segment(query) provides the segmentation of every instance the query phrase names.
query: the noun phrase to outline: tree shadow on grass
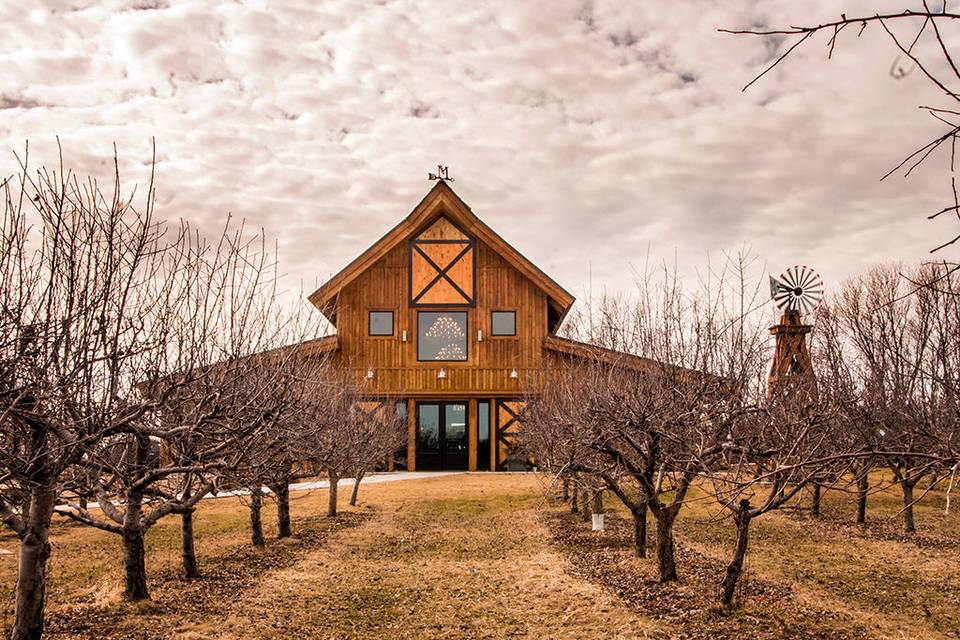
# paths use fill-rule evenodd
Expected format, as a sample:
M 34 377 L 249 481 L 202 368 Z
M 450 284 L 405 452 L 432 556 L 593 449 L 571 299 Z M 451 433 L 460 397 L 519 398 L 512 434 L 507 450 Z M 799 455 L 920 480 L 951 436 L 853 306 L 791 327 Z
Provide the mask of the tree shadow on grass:
M 681 637 L 693 639 L 752 638 L 765 640 L 797 638 L 861 639 L 875 637 L 842 613 L 811 608 L 798 600 L 790 587 L 761 580 L 745 572 L 737 597 L 737 608 L 728 612 L 717 606 L 719 584 L 725 569 L 723 562 L 705 556 L 682 544 L 677 543 L 678 581 L 664 584 L 658 582 L 653 549 L 648 550 L 648 558 L 633 557 L 632 522 L 611 514 L 606 515 L 606 531 L 600 534 L 590 532 L 590 525 L 569 512 L 551 511 L 544 514 L 544 520 L 554 539 L 569 561 L 568 573 L 599 585 L 616 595 L 645 616 L 665 622 Z M 665 632 L 664 637 L 675 637 Z
M 308 553 L 317 549 L 333 534 L 363 524 L 373 513 L 344 512 L 335 519 L 317 516 L 302 519 L 295 524 L 298 528 L 292 537 L 279 540 L 270 540 L 265 548 L 258 549 L 249 544 L 237 545 L 220 555 L 199 558 L 202 577 L 189 580 L 183 578 L 178 566 L 161 569 L 149 576 L 150 601 L 130 603 L 114 599 L 99 604 L 92 596 L 87 602 L 75 601 L 68 606 L 47 614 L 46 632 L 52 636 L 81 637 L 142 640 L 169 637 L 174 630 L 186 624 L 223 618 L 239 603 L 247 591 L 262 581 L 267 574 L 293 566 Z

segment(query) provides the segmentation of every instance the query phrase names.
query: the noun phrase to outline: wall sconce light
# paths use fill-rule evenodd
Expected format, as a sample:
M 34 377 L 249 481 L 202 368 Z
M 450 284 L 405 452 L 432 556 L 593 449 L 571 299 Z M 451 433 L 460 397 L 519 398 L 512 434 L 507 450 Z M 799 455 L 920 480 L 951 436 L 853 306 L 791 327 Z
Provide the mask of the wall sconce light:
M 482 342 L 483 340 L 483 334 L 482 330 L 478 330 L 477 334 L 477 338 L 478 342 Z
M 509 375 L 510 379 L 517 379 L 518 377 L 518 373 L 515 367 L 510 373 Z
M 374 372 L 372 368 L 368 368 L 366 375 L 366 379 L 371 380 L 374 378 Z
M 438 371 L 437 375 L 437 379 L 445 379 L 446 377 L 446 373 L 444 368 L 442 368 Z
M 407 342 L 407 330 L 402 330 L 401 336 L 402 342 Z

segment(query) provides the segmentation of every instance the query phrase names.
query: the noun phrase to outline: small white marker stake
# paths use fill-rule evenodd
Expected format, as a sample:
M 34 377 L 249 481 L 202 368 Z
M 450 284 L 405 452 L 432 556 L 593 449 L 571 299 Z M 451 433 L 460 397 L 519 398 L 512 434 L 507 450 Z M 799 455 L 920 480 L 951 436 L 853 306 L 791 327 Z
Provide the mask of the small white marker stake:
M 604 514 L 592 514 L 592 531 L 604 531 Z

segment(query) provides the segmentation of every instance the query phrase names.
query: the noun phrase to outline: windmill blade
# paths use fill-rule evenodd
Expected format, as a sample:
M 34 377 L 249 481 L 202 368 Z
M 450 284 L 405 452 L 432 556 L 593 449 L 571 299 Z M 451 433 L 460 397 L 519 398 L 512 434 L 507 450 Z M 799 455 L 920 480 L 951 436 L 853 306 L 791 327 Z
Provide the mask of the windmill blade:
M 800 279 L 800 287 L 805 290 L 811 286 L 819 277 L 814 270 L 804 266 L 802 275 Z
M 784 292 L 775 297 L 774 301 L 777 307 L 782 311 L 787 310 L 790 306 L 793 295 L 788 292 Z
M 803 295 L 803 291 L 805 291 L 811 278 L 816 275 L 811 268 L 806 265 L 800 266 L 800 274 L 797 278 L 797 285 L 801 291 L 800 295 Z
M 789 268 L 779 275 L 779 279 L 785 289 L 792 288 L 791 276 L 793 276 Z

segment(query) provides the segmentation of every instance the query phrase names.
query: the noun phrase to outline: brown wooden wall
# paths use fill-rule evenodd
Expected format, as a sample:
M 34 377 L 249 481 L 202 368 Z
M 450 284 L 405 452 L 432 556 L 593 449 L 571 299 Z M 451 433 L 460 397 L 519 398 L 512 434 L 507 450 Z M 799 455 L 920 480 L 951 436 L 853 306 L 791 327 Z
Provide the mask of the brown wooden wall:
M 416 349 L 417 309 L 409 307 L 408 243 L 401 243 L 343 289 L 337 302 L 337 330 L 339 338 L 339 365 L 356 370 L 358 376 L 365 375 L 369 367 L 375 372 L 370 391 L 379 394 L 401 396 L 434 396 L 483 397 L 520 394 L 520 383 L 528 374 L 542 366 L 543 340 L 547 332 L 547 299 L 544 293 L 499 255 L 479 241 L 476 248 L 476 307 L 455 308 L 468 314 L 468 359 L 464 362 L 418 362 Z M 395 316 L 394 336 L 389 337 L 368 337 L 368 312 L 372 310 L 394 310 Z M 516 310 L 516 337 L 491 337 L 490 332 L 491 310 Z M 447 378 L 438 380 L 437 373 L 442 366 Z M 519 377 L 513 380 L 508 376 L 515 367 Z M 482 343 L 477 340 L 477 329 L 483 332 Z M 403 330 L 407 330 L 407 342 L 401 340 Z

